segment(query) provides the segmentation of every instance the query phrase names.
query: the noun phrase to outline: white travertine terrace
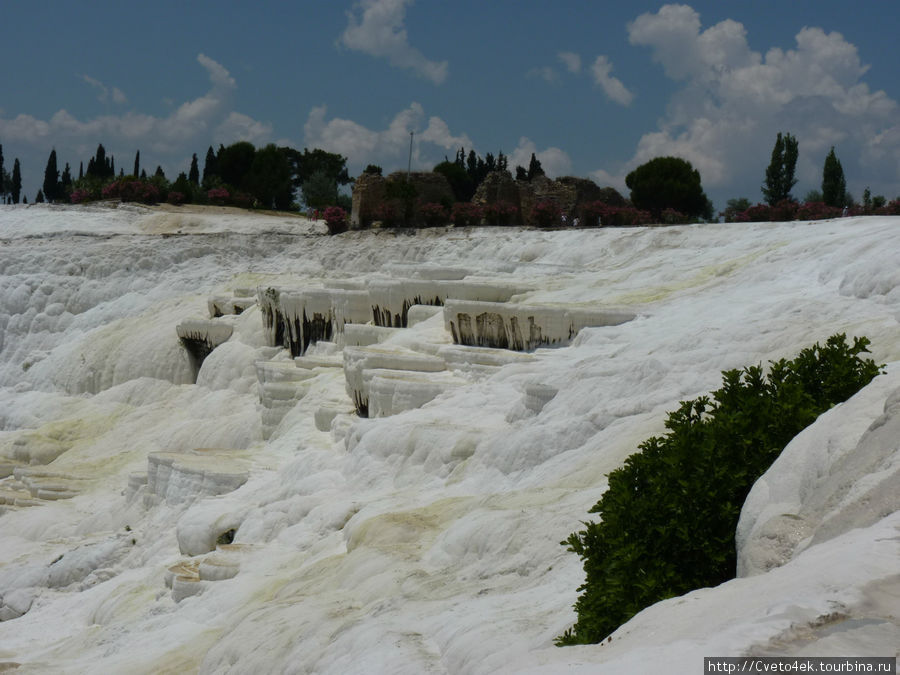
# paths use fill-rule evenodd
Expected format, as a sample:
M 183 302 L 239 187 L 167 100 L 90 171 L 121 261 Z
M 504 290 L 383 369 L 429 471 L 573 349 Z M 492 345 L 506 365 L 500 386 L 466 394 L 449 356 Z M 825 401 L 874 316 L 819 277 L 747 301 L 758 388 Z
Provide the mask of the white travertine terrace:
M 211 319 L 190 319 L 183 321 L 176 326 L 176 334 L 191 356 L 192 365 L 194 369 L 195 378 L 207 356 L 218 346 L 230 339 L 234 330 L 232 325 Z
M 573 307 L 474 301 L 452 299 L 444 303 L 444 314 L 445 326 L 456 344 L 505 348 L 520 351 L 530 351 L 539 347 L 567 344 L 582 328 L 619 325 L 635 318 L 633 313 L 622 310 L 591 310 Z
M 249 462 L 235 457 L 235 451 L 224 449 L 209 449 L 205 448 L 183 453 L 167 452 L 153 452 L 148 457 L 148 464 L 145 503 L 149 505 L 162 501 L 168 504 L 179 504 L 193 501 L 201 497 L 220 495 L 235 490 L 246 482 L 249 476 Z
M 308 389 L 308 380 L 316 375 L 311 369 L 299 367 L 294 361 L 267 361 L 255 363 L 258 385 L 259 400 L 262 407 L 262 426 L 263 438 L 268 439 L 288 412 L 304 397 Z
M 521 284 L 497 281 L 454 280 L 433 279 L 374 279 L 368 283 L 368 291 L 371 299 L 373 320 L 379 326 L 407 327 L 408 321 L 408 310 L 415 305 L 428 305 L 441 306 L 450 298 L 498 302 L 505 302 L 515 295 L 526 291 L 527 287 Z
M 361 415 L 368 416 L 369 393 L 364 372 L 380 369 L 434 373 L 446 370 L 446 365 L 442 359 L 401 348 L 392 349 L 384 346 L 377 347 L 345 347 L 344 352 L 344 368 L 347 392 Z

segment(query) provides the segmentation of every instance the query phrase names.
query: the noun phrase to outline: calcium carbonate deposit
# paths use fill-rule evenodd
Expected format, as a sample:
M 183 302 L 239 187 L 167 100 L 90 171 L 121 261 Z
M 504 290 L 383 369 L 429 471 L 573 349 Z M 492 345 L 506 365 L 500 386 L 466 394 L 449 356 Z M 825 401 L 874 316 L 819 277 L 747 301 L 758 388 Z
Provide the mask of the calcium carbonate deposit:
M 0 668 L 26 673 L 574 673 L 700 672 L 704 655 L 894 656 L 900 640 L 900 217 L 847 218 L 823 222 L 718 224 L 673 227 L 550 231 L 500 228 L 352 232 L 329 238 L 323 224 L 285 216 L 137 207 L 0 206 Z M 663 426 L 666 412 L 719 386 L 721 371 L 785 357 L 839 332 L 871 339 L 874 359 L 888 371 L 800 434 L 750 492 L 738 528 L 738 579 L 659 603 L 638 614 L 601 645 L 557 649 L 552 641 L 572 624 L 582 561 L 559 544 L 584 521 L 606 486 L 606 475 Z

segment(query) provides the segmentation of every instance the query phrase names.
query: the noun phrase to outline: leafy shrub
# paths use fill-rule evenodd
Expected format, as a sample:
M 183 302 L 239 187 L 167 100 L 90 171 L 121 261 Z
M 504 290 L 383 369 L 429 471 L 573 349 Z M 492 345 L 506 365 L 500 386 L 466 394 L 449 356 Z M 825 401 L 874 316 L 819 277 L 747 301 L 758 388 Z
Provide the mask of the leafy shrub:
M 552 227 L 559 226 L 561 222 L 562 211 L 556 203 L 551 201 L 541 201 L 534 204 L 531 211 L 531 219 L 534 224 L 539 227 Z
M 168 193 L 166 202 L 173 205 L 180 205 L 185 203 L 186 199 L 184 193 L 172 190 Z
M 442 204 L 431 202 L 418 206 L 418 217 L 427 227 L 433 227 L 446 224 L 448 221 L 447 209 Z
M 518 217 L 518 208 L 513 205 L 506 202 L 497 202 L 492 204 L 488 204 L 483 207 L 484 220 L 487 225 L 514 225 Z
M 855 338 L 851 347 L 842 333 L 829 338 L 823 348 L 818 345 L 802 350 L 794 360 L 773 362 L 767 378 L 759 365 L 723 372 L 723 387 L 707 396 L 681 403 L 677 411 L 668 414 L 666 436 L 650 438 L 639 446 L 642 452 L 630 456 L 622 467 L 610 473 L 608 489 L 590 512 L 600 514 L 601 522 L 590 522 L 562 543 L 583 559 L 586 579 L 575 605 L 578 616 L 576 624 L 556 640 L 558 645 L 598 642 L 642 609 L 658 601 L 734 578 L 736 560 L 734 535 L 741 507 L 752 485 L 780 453 L 783 447 L 822 412 L 845 400 L 871 381 L 882 369 L 871 360 L 858 357 L 870 343 L 866 338 Z
M 344 209 L 336 206 L 332 206 L 325 209 L 324 218 L 330 235 L 346 232 L 348 228 L 347 221 L 347 214 Z
M 484 215 L 481 206 L 467 202 L 458 202 L 452 205 L 451 217 L 455 226 L 460 227 L 479 225 Z
M 666 224 L 685 224 L 689 222 L 690 218 L 684 214 L 672 208 L 667 208 L 661 212 L 660 222 Z

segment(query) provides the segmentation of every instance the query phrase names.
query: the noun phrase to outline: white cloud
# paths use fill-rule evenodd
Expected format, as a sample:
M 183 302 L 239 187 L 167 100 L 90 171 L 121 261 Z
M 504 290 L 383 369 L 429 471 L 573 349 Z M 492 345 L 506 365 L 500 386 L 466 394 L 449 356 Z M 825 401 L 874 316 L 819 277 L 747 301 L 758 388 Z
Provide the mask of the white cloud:
M 304 143 L 310 147 L 317 147 L 346 156 L 352 172 L 360 170 L 368 163 L 382 164 L 387 173 L 394 169 L 405 168 L 408 160 L 410 131 L 415 131 L 413 150 L 413 169 L 429 170 L 444 158 L 445 151 L 463 147 L 472 148 L 472 143 L 467 133 L 454 134 L 444 120 L 435 116 L 430 117 L 424 130 L 425 117 L 424 108 L 414 101 L 409 107 L 397 113 L 384 130 L 373 130 L 351 120 L 338 118 L 327 119 L 327 106 L 319 106 L 312 109 L 304 126 Z
M 658 130 L 643 135 L 631 160 L 627 161 L 620 174 L 658 155 L 675 155 L 687 159 L 700 171 L 705 188 L 730 188 L 736 185 L 751 199 L 761 199 L 759 188 L 777 131 L 791 132 L 799 141 L 800 155 L 796 196 L 820 183 L 823 158 L 832 144 L 836 146 L 852 190 L 861 191 L 860 182 L 889 186 L 900 180 L 900 134 L 896 133 L 898 104 L 883 91 L 872 92 L 862 79 L 869 67 L 861 62 L 857 48 L 838 33 L 807 26 L 796 34 L 794 49 L 770 48 L 764 55 L 750 49 L 744 25 L 729 19 L 702 30 L 700 15 L 688 5 L 664 5 L 658 12 L 643 14 L 628 25 L 630 43 L 650 48 L 653 60 L 660 63 L 668 77 L 683 84 L 670 101 Z
M 108 103 L 111 99 L 114 103 L 123 104 L 127 102 L 127 97 L 119 88 L 115 87 L 110 88 L 98 80 L 87 75 L 82 75 L 81 79 L 93 87 L 98 90 L 98 100 L 102 103 Z
M 567 70 L 572 73 L 576 73 L 580 72 L 582 63 L 580 55 L 572 52 L 560 52 L 558 55 L 558 59 L 565 65 Z
M 634 97 L 633 93 L 626 88 L 622 82 L 611 74 L 613 67 L 608 58 L 604 55 L 599 55 L 595 61 L 591 69 L 594 80 L 603 90 L 607 97 L 620 104 L 626 106 L 630 105 Z
M 273 130 L 271 124 L 258 121 L 246 115 L 236 112 L 231 112 L 218 126 L 215 130 L 213 137 L 216 142 L 224 144 L 239 141 L 248 141 L 256 145 L 261 145 L 272 138 Z
M 539 152 L 536 145 L 531 139 L 523 136 L 519 140 L 517 147 L 508 156 L 508 165 L 514 173 L 516 165 L 528 169 L 532 153 L 539 160 L 546 175 L 551 178 L 572 174 L 572 163 L 569 155 L 559 148 L 551 146 Z
M 353 11 L 347 13 L 348 25 L 338 42 L 348 48 L 381 58 L 386 58 L 391 65 L 410 70 L 435 84 L 440 84 L 446 79 L 448 72 L 448 61 L 437 62 L 428 60 L 420 51 L 409 44 L 407 32 L 404 26 L 406 8 L 413 0 L 363 0 L 354 5 L 354 10 L 362 10 L 361 18 Z

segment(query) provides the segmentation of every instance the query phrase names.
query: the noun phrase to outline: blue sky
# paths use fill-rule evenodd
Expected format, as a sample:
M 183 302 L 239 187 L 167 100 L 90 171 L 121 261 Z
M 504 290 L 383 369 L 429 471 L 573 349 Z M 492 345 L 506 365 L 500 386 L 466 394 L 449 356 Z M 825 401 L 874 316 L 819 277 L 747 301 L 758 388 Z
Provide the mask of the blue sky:
M 59 165 L 86 163 L 100 142 L 128 172 L 137 149 L 148 172 L 161 164 L 170 179 L 188 169 L 192 152 L 203 158 L 209 146 L 241 140 L 322 148 L 348 156 L 351 175 L 373 162 L 389 170 L 406 167 L 410 129 L 416 132 L 413 169 L 426 170 L 461 146 L 483 153 L 503 151 L 515 166 L 537 153 L 549 175 L 579 175 L 622 190 L 627 172 L 655 156 L 674 155 L 688 159 L 700 172 L 705 190 L 720 211 L 731 196 L 761 200 L 759 189 L 777 131 L 794 133 L 801 145 L 795 197 L 819 187 L 824 157 L 833 144 L 857 199 L 866 186 L 890 198 L 900 196 L 900 85 L 897 37 L 900 33 L 900 4 L 893 0 L 696 1 L 691 3 L 505 0 L 395 0 L 275 2 L 55 2 L 4 0 L 0 13 L 0 43 L 6 56 L 0 96 L 0 137 L 6 170 L 20 157 L 26 197 L 34 200 L 51 148 L 57 149 Z

